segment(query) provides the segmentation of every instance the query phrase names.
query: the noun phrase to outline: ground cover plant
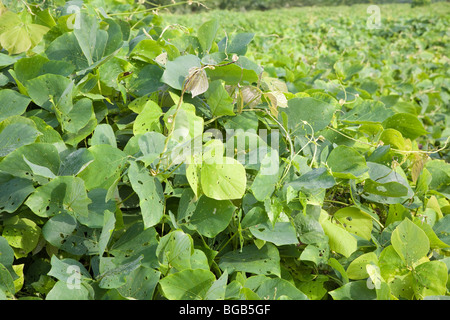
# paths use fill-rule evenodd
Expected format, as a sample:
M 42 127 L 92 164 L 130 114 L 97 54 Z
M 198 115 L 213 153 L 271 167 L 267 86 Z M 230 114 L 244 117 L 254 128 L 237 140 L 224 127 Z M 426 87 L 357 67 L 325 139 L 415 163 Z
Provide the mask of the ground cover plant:
M 0 11 L 0 289 L 0 299 L 130 299 L 209 300 L 288 299 L 299 300 L 360 299 L 399 300 L 445 299 L 449 296 L 450 238 L 450 166 L 448 162 L 450 77 L 449 56 L 450 4 L 434 3 L 426 10 L 400 5 L 304 8 L 249 12 L 205 11 L 197 15 L 174 15 L 162 8 L 157 11 L 131 1 L 3 2 Z

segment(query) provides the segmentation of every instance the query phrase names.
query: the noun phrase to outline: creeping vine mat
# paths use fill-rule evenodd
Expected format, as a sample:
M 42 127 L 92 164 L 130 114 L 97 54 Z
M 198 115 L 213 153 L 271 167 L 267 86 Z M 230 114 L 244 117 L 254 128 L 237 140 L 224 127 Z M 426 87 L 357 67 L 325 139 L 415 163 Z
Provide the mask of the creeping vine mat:
M 367 6 L 284 9 L 256 12 L 205 11 L 194 15 L 176 15 L 132 1 L 75 1 L 2 1 L 0 13 L 0 299 L 127 300 L 263 300 L 274 299 L 313 300 L 369 299 L 390 300 L 447 299 L 450 295 L 450 169 L 448 147 L 450 132 L 449 3 L 435 3 L 426 10 L 405 5 L 380 5 L 380 23 L 374 27 L 368 22 Z

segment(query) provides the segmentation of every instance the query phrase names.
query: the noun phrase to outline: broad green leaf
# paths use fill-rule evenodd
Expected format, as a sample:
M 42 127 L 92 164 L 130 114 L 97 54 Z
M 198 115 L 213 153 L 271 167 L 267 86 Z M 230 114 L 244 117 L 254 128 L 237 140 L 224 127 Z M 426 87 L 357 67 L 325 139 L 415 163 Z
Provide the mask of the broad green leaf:
M 115 134 L 112 127 L 108 124 L 99 124 L 96 128 L 90 141 L 91 146 L 95 145 L 108 144 L 116 148 L 117 148 L 117 143 Z
M 438 237 L 431 226 L 427 223 L 425 223 L 419 219 L 414 219 L 413 222 L 420 228 L 424 231 L 428 238 L 430 242 L 430 248 L 433 249 L 439 249 L 446 248 L 450 247 L 450 245 L 444 242 L 440 239 Z
M 354 107 L 344 115 L 340 118 L 344 122 L 355 124 L 361 124 L 380 123 L 390 116 L 394 115 L 394 112 L 390 109 L 386 108 L 384 104 L 380 101 L 368 100 L 363 100 L 361 99 L 356 101 Z
M 406 264 L 398 254 L 392 245 L 390 245 L 383 249 L 383 250 L 380 254 L 379 259 L 379 263 L 380 271 L 382 278 L 388 282 L 391 282 L 397 276 L 406 274 L 408 271 L 406 267 Z
M 287 184 L 288 186 L 292 186 L 295 190 L 311 191 L 319 189 L 325 189 L 332 188 L 336 183 L 336 182 L 332 175 L 331 176 L 325 168 L 316 168 L 302 175 L 297 179 Z
M 374 181 L 366 178 L 363 191 L 375 195 L 386 197 L 405 197 L 408 193 L 408 188 L 401 184 L 397 182 L 393 181 L 385 183 L 381 183 Z
M 450 163 L 443 160 L 432 160 L 425 163 L 425 168 L 431 173 L 432 179 L 429 185 L 429 189 L 435 190 L 443 194 L 447 197 L 450 197 Z
M 248 84 L 254 83 L 258 81 L 258 75 L 255 71 L 250 69 L 246 69 L 238 65 L 234 64 L 223 66 L 212 69 L 207 69 L 205 70 L 211 81 L 220 80 L 224 81 L 227 85 L 236 85 L 239 83 L 250 83 Z
M 276 222 L 273 228 L 272 224 L 266 223 L 255 225 L 249 228 L 252 235 L 256 238 L 261 240 L 270 242 L 278 246 L 288 245 L 293 244 L 298 244 L 299 242 L 297 238 L 296 231 L 293 225 L 289 222 Z
M 223 270 L 227 270 L 230 274 L 234 271 L 238 271 L 264 275 L 273 275 L 280 276 L 280 258 L 278 250 L 272 243 L 267 243 L 260 249 L 254 245 L 248 245 L 243 247 L 242 250 L 238 249 L 234 251 L 228 252 L 221 257 L 219 263 L 219 267 Z
M 115 228 L 116 219 L 114 213 L 110 211 L 105 211 L 104 216 L 104 221 L 102 231 L 99 238 L 99 255 L 102 256 L 106 249 L 111 238 L 113 232 Z
M 371 264 L 375 265 L 375 267 L 378 263 L 378 259 L 375 253 L 373 252 L 368 252 L 370 253 L 363 254 L 351 262 L 346 271 L 349 278 L 353 280 L 360 280 L 365 279 L 369 277 L 369 275 L 367 272 L 366 265 Z
M 323 275 L 319 275 L 318 277 L 311 281 L 307 281 L 301 282 L 298 288 L 304 293 L 305 293 L 310 300 L 321 300 L 325 295 L 328 291 L 324 288 L 324 283 L 328 281 L 329 279 L 328 277 Z
M 50 74 L 44 74 L 26 82 L 25 86 L 31 99 L 39 106 L 51 112 L 55 112 L 57 116 L 67 115 L 73 108 L 72 100 L 72 92 L 73 84 L 72 80 L 60 75 Z
M 152 63 L 154 59 L 158 56 L 163 52 L 163 48 L 159 42 L 152 39 L 144 39 L 135 46 L 130 53 L 130 58 L 140 60 L 148 63 Z
M 269 278 L 262 282 L 260 286 L 256 289 L 255 293 L 263 299 L 266 300 L 278 300 L 285 296 L 293 300 L 308 300 L 307 296 L 291 283 L 284 279 L 279 278 L 275 278 L 271 279 Z
M 219 23 L 217 19 L 213 19 L 206 22 L 202 24 L 199 28 L 197 32 L 197 36 L 203 51 L 204 52 L 209 52 L 214 41 L 219 27 Z
M 83 282 L 79 286 L 73 287 L 69 287 L 66 282 L 62 281 L 58 281 L 55 285 L 47 295 L 45 300 L 94 300 L 95 295 L 94 290 L 90 284 Z
M 373 226 L 372 217 L 359 209 L 355 207 L 347 207 L 338 210 L 333 215 L 347 231 L 365 239 L 370 241 Z
M 85 185 L 83 180 L 77 177 L 66 176 L 64 177 L 57 177 L 47 184 L 37 188 L 33 194 L 32 193 L 25 203 L 35 214 L 41 217 L 51 217 L 62 213 L 66 213 L 75 216 L 88 216 L 88 206 L 91 201 L 87 196 Z
M 225 300 L 226 290 L 227 289 L 228 275 L 227 271 L 226 271 L 222 273 L 223 274 L 219 277 L 220 278 L 214 281 L 214 282 L 208 290 L 205 296 L 205 300 Z
M 32 251 L 37 245 L 41 234 L 41 229 L 36 223 L 31 220 L 24 218 L 20 218 L 12 223 L 5 223 L 2 235 L 8 242 L 10 246 L 19 249 L 19 253 L 22 255 L 25 255 Z
M 421 259 L 427 255 L 430 248 L 430 243 L 428 238 L 425 232 L 417 226 L 409 219 L 406 219 L 402 222 L 401 222 L 393 232 L 391 236 L 391 242 L 393 247 L 397 253 L 407 265 L 411 267 Z
M 42 135 L 42 134 L 36 127 L 35 123 L 31 120 L 27 118 L 19 116 L 12 116 L 0 122 L 0 157 L 4 157 L 16 149 L 22 146 L 31 144 L 35 142 L 38 137 Z
M 162 186 L 159 180 L 151 175 L 149 171 L 144 167 L 133 161 L 132 160 L 128 171 L 128 175 L 133 189 L 137 194 L 139 196 L 140 202 L 139 202 L 145 228 L 151 227 L 159 223 L 163 216 L 164 212 L 165 200 Z
M 368 288 L 367 282 L 363 280 L 356 281 L 350 282 L 334 290 L 329 292 L 334 300 L 374 300 L 377 298 L 376 291 Z
M 366 162 L 369 169 L 369 174 L 370 180 L 367 180 L 369 185 L 369 189 L 376 190 L 377 194 L 369 193 L 362 193 L 361 196 L 369 201 L 381 203 L 392 204 L 403 203 L 405 200 L 413 197 L 414 193 L 409 184 L 406 178 L 402 173 L 401 168 L 392 169 L 384 165 L 372 162 Z M 396 184 L 390 182 L 395 182 L 404 186 L 407 190 L 407 194 L 404 196 L 397 196 L 405 190 Z M 396 196 L 391 196 L 388 190 L 391 190 Z M 371 179 L 375 183 L 370 182 Z
M 42 229 L 42 235 L 49 243 L 55 247 L 74 255 L 82 255 L 86 254 L 93 255 L 98 254 L 98 237 L 101 229 L 92 229 L 78 223 L 74 217 L 66 213 L 61 213 L 50 218 L 44 225 Z
M 316 99 L 308 97 L 303 98 L 293 98 L 288 101 L 288 108 L 284 108 L 280 113 L 284 113 L 287 115 L 288 119 L 287 125 L 289 130 L 295 135 L 299 135 L 303 132 L 308 134 L 312 134 L 311 128 L 305 124 L 305 122 L 309 124 L 315 132 L 324 129 L 331 121 L 335 110 L 334 106 L 326 102 Z
M 126 283 L 117 289 L 120 294 L 124 297 L 129 298 L 140 300 L 149 300 L 153 299 L 154 291 L 159 281 L 161 273 L 153 269 L 141 266 L 136 269 L 126 276 Z
M 2 30 L 0 34 L 0 45 L 7 50 L 11 56 L 13 54 L 18 54 L 29 50 L 36 46 L 42 39 L 45 34 L 50 30 L 48 27 L 38 24 L 28 23 L 28 21 L 23 21 L 18 14 L 11 11 L 8 11 L 2 14 L 2 18 L 4 21 L 1 26 Z M 5 25 L 5 20 L 9 21 Z
M 244 55 L 247 51 L 247 47 L 248 45 L 252 40 L 254 36 L 254 33 L 237 33 L 230 39 L 224 39 L 218 44 L 219 46 L 219 50 L 221 51 L 225 51 L 227 54 L 234 53 L 238 55 Z M 226 42 L 229 45 L 225 45 Z
M 31 100 L 30 98 L 21 94 L 16 91 L 9 89 L 2 89 L 0 92 L 0 122 L 11 116 L 22 115 L 26 110 Z
M 15 293 L 15 288 L 13 279 L 10 272 L 8 270 L 3 264 L 0 264 L 0 290 L 5 294 L 7 298 L 12 298 L 16 292 Z
M 246 189 L 246 174 L 244 166 L 239 162 L 232 158 L 225 157 L 220 163 L 203 163 L 201 169 L 201 186 L 205 195 L 211 198 L 218 200 L 239 199 L 243 197 Z
M 233 214 L 237 208 L 228 200 L 216 200 L 202 195 L 197 202 L 195 210 L 191 216 L 190 223 L 201 235 L 211 238 L 215 237 L 221 232 L 226 229 L 230 222 Z
M 11 268 L 14 261 L 14 251 L 8 243 L 8 242 L 4 237 L 0 236 L 0 253 L 1 251 L 0 258 L 0 264 L 8 268 Z
M 250 188 L 253 194 L 258 201 L 264 201 L 268 197 L 270 197 L 275 190 L 276 185 L 279 179 L 279 171 L 272 160 L 272 155 L 278 159 L 278 154 L 273 151 L 271 153 L 267 153 L 265 157 L 262 161 L 260 170 L 255 177 Z M 271 167 L 274 166 L 275 170 Z
M 360 176 L 369 170 L 366 164 L 364 157 L 360 154 L 353 148 L 342 145 L 333 149 L 329 155 L 327 159 L 327 163 L 332 171 L 333 176 L 339 178 L 350 179 L 354 179 Z
M 172 61 L 167 61 L 166 68 L 160 80 L 173 88 L 178 90 L 182 90 L 185 84 L 185 80 L 189 73 L 189 70 L 193 67 L 201 68 L 200 60 L 197 56 L 191 55 L 184 55 L 186 56 L 181 56 Z
M 11 179 L 6 180 L 1 179 L 0 186 L 0 212 L 5 212 L 12 213 L 16 211 L 22 204 L 29 195 L 35 190 L 33 186 L 33 182 L 28 179 L 11 177 Z
M 450 215 L 447 215 L 437 221 L 433 227 L 433 229 L 438 238 L 442 241 L 449 245 L 450 245 Z
M 177 230 L 172 232 L 161 238 L 156 250 L 156 254 L 161 265 L 162 265 L 167 269 L 171 268 L 175 268 L 179 271 L 191 268 L 191 257 L 194 252 L 193 241 L 191 237 L 180 230 Z
M 160 280 L 159 284 L 165 297 L 170 300 L 201 300 L 205 299 L 209 288 L 211 287 L 216 279 L 213 273 L 208 270 L 198 269 L 188 269 L 169 275 Z
M 40 177 L 34 175 L 32 170 L 24 159 L 24 157 L 30 162 L 34 164 L 39 164 L 40 167 L 44 167 L 50 170 L 54 174 L 58 173 L 60 165 L 60 160 L 57 148 L 53 144 L 43 143 L 34 143 L 32 144 L 23 146 L 13 151 L 0 162 L 0 171 L 13 175 L 17 177 L 36 180 L 42 184 L 47 183 L 49 179 Z
M 320 223 L 326 235 L 328 236 L 329 240 L 330 249 L 345 256 L 345 257 L 349 257 L 353 252 L 357 250 L 357 242 L 356 238 L 349 233 L 342 227 L 335 224 L 331 222 L 325 218 L 320 221 Z
M 144 229 L 143 223 L 138 222 L 130 226 L 120 238 L 112 244 L 108 252 L 115 256 L 114 261 L 119 264 L 130 259 L 134 259 L 143 254 L 143 258 L 141 261 L 142 266 L 149 268 L 157 268 L 159 264 L 156 255 L 156 250 L 158 245 L 157 234 L 154 228 L 150 228 Z
M 81 172 L 94 161 L 94 157 L 88 149 L 84 148 L 80 148 L 75 150 L 71 149 L 68 149 L 60 154 L 61 158 L 61 162 L 58 174 L 60 176 L 78 175 Z
M 78 174 L 78 177 L 84 180 L 87 190 L 90 190 L 100 188 L 108 189 L 117 182 L 124 167 L 126 162 L 126 156 L 124 152 L 117 148 L 115 148 L 110 145 L 94 145 L 87 150 L 94 156 L 94 160 L 88 167 Z
M 405 140 L 400 132 L 394 129 L 384 129 L 380 136 L 379 140 L 383 142 L 384 145 L 389 145 L 393 148 L 400 150 L 405 150 L 406 144 Z
M 232 116 L 236 114 L 233 111 L 234 105 L 233 100 L 225 89 L 223 85 L 221 80 L 216 80 L 211 82 L 208 89 L 205 93 L 206 99 L 213 116 L 222 116 L 227 115 Z
M 162 110 L 156 103 L 152 101 L 148 101 L 144 107 L 136 118 L 133 127 L 133 131 L 134 135 L 144 134 L 152 131 L 161 132 L 161 126 L 159 120 L 163 114 Z
M 448 276 L 448 270 L 446 265 L 441 261 L 431 261 L 420 264 L 416 267 L 413 272 L 414 282 L 414 291 L 417 298 L 422 299 L 427 296 L 444 295 L 447 293 L 447 287 L 446 287 Z
M 51 268 L 47 275 L 54 277 L 60 281 L 64 282 L 69 286 L 80 285 L 83 280 L 91 279 L 91 276 L 82 263 L 76 260 L 69 258 L 60 259 L 54 254 L 51 259 Z
M 413 140 L 419 137 L 428 133 L 424 128 L 423 124 L 415 115 L 408 113 L 398 113 L 388 118 L 382 123 L 385 128 L 390 128 L 398 130 L 405 138 Z
M 150 166 L 155 160 L 159 159 L 161 154 L 164 152 L 164 148 L 166 140 L 166 138 L 163 134 L 156 132 L 148 132 L 139 137 L 138 141 L 138 145 L 142 155 L 142 156 L 136 159 L 144 162 L 145 166 Z
M 107 260 L 107 258 L 101 258 L 100 261 L 100 269 L 99 267 L 100 274 L 97 278 L 99 281 L 99 287 L 105 289 L 111 289 L 120 287 L 126 283 L 126 276 L 130 274 L 138 268 L 140 267 L 143 257 L 142 255 L 128 262 L 123 262 L 119 265 L 115 265 L 113 260 Z

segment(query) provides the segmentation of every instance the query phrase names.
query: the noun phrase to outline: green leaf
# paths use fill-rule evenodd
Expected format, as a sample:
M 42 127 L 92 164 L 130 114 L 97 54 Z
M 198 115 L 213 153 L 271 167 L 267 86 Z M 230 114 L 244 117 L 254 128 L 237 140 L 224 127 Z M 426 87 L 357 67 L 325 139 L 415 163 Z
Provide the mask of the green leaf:
M 401 258 L 406 264 L 406 265 L 411 267 L 421 259 L 427 255 L 430 248 L 430 243 L 428 238 L 425 232 L 417 226 L 409 219 L 406 219 L 398 225 L 396 229 L 392 232 L 391 239 L 392 246 Z
M 64 177 L 57 177 L 47 184 L 37 188 L 33 194 L 29 197 L 25 203 L 35 214 L 41 217 L 51 217 L 58 214 L 65 213 L 75 216 L 88 216 L 88 206 L 91 201 L 87 196 L 84 181 L 78 177 L 66 176 Z
M 1 179 L 0 186 L 0 212 L 5 212 L 12 213 L 16 211 L 22 204 L 29 195 L 35 190 L 33 186 L 33 182 L 31 180 L 22 178 L 10 178 L 12 179 L 5 180 Z
M 3 264 L 0 264 L 0 290 L 8 297 L 13 297 L 16 292 L 15 293 L 15 288 L 13 279 L 10 272 L 8 270 Z
M 327 163 L 331 170 L 334 177 L 348 179 L 354 179 L 360 176 L 369 170 L 366 164 L 365 158 L 354 149 L 343 145 L 333 148 L 327 159 Z
M 47 241 L 53 246 L 74 255 L 94 254 L 98 254 L 98 239 L 99 229 L 91 229 L 78 223 L 74 217 L 66 213 L 61 213 L 50 218 L 44 225 L 42 229 L 42 234 Z
M 19 249 L 20 255 L 25 255 L 32 251 L 37 245 L 41 234 L 41 228 L 34 222 L 28 219 L 24 218 L 20 218 L 11 223 L 5 223 L 4 229 L 2 235 L 8 242 L 10 246 Z
M 234 106 L 233 100 L 225 89 L 221 80 L 215 80 L 210 83 L 208 90 L 204 93 L 213 116 L 217 117 L 227 115 L 232 116 L 236 114 L 233 112 Z
M 398 130 L 404 137 L 413 140 L 419 137 L 428 133 L 424 128 L 423 124 L 415 115 L 408 113 L 398 113 L 388 118 L 382 123 L 384 128 L 390 128 Z
M 365 239 L 370 241 L 372 230 L 373 224 L 371 216 L 365 213 L 356 207 L 347 207 L 338 210 L 333 215 L 341 224 L 347 231 Z
M 21 94 L 16 91 L 9 89 L 2 89 L 0 92 L 0 122 L 11 116 L 22 115 L 26 110 L 31 100 L 30 98 Z
M 180 230 L 176 230 L 172 232 L 161 238 L 156 250 L 156 254 L 161 265 L 168 269 L 172 267 L 177 269 L 179 271 L 191 268 L 191 257 L 194 252 L 193 241 L 191 237 Z
M 197 36 L 200 44 L 204 53 L 209 52 L 214 41 L 219 27 L 219 23 L 217 19 L 213 19 L 208 21 L 207 21 L 201 25 L 197 32 Z
M 94 145 L 87 150 L 94 156 L 94 160 L 88 167 L 78 174 L 78 177 L 84 180 L 87 190 L 90 190 L 100 188 L 108 189 L 117 182 L 124 167 L 126 162 L 126 154 L 121 150 L 110 145 Z
M 8 268 L 11 268 L 13 264 L 14 260 L 14 251 L 8 243 L 8 242 L 4 237 L 0 236 L 0 253 L 1 251 L 0 258 L 0 264 Z
M 82 282 L 79 287 L 69 288 L 66 282 L 62 281 L 58 281 L 46 296 L 46 300 L 74 300 L 72 301 L 81 300 L 94 300 L 95 295 L 94 290 L 88 283 Z
M 365 279 L 369 277 L 369 274 L 367 273 L 366 266 L 368 264 L 372 264 L 376 266 L 378 263 L 378 259 L 375 253 L 373 252 L 368 252 L 370 253 L 363 254 L 351 262 L 346 271 L 349 278 L 353 280 L 360 280 Z
M 224 157 L 222 163 L 203 163 L 201 169 L 201 186 L 205 195 L 211 198 L 218 200 L 239 199 L 243 197 L 246 189 L 246 172 L 244 166 L 236 160 L 232 158 Z
M 277 278 L 273 279 L 268 278 L 254 291 L 257 295 L 265 300 L 278 300 L 284 296 L 288 297 L 289 299 L 296 300 L 308 300 L 307 296 L 291 283 L 284 279 Z
M 334 290 L 329 292 L 334 300 L 374 300 L 377 298 L 376 291 L 368 288 L 366 281 L 362 280 L 358 281 L 350 282 Z
M 54 277 L 60 281 L 64 282 L 69 285 L 73 285 L 74 286 L 81 283 L 81 281 L 91 279 L 91 276 L 82 263 L 76 260 L 69 258 L 59 259 L 55 254 L 51 258 L 51 268 L 47 275 Z
M 205 299 L 209 289 L 213 284 L 216 279 L 213 273 L 208 270 L 198 269 L 188 269 L 172 274 L 160 280 L 159 284 L 165 297 L 170 300 L 201 300 Z
M 287 125 L 289 130 L 291 130 L 294 135 L 300 135 L 304 132 L 308 134 L 312 134 L 311 128 L 304 123 L 307 122 L 315 132 L 324 129 L 331 122 L 335 109 L 333 105 L 321 100 L 309 97 L 304 98 L 293 98 L 288 101 L 288 108 L 284 108 L 281 113 L 285 113 L 287 115 L 288 119 Z
M 418 298 L 422 299 L 427 296 L 444 295 L 447 293 L 447 287 L 446 287 L 448 276 L 448 272 L 447 267 L 445 263 L 441 261 L 431 261 L 420 264 L 416 267 L 413 272 L 414 282 L 414 290 L 415 294 Z
M 48 182 L 47 178 L 43 179 L 33 174 L 31 169 L 24 159 L 25 159 L 34 164 L 39 164 L 40 167 L 44 167 L 50 170 L 53 174 L 57 174 L 60 166 L 60 160 L 57 148 L 53 144 L 43 143 L 34 143 L 32 144 L 23 146 L 18 148 L 6 156 L 0 163 L 0 171 L 19 177 L 23 178 L 36 180 L 42 184 Z
M 99 287 L 105 289 L 111 289 L 120 287 L 126 283 L 126 276 L 130 274 L 138 268 L 140 267 L 143 257 L 142 255 L 128 262 L 124 262 L 119 265 L 115 265 L 113 260 L 111 261 L 107 260 L 107 258 L 101 258 L 100 263 L 100 274 L 98 277 L 99 283 Z M 105 261 L 107 263 L 101 263 Z
M 254 245 L 248 245 L 243 247 L 241 251 L 240 249 L 234 251 L 228 252 L 221 257 L 219 262 L 219 266 L 222 270 L 226 270 L 230 273 L 234 271 L 238 271 L 264 275 L 273 275 L 280 276 L 281 271 L 280 268 L 280 258 L 278 250 L 272 243 L 267 243 L 260 249 Z
M 117 144 L 116 137 L 114 133 L 113 128 L 108 124 L 99 124 L 96 128 L 90 141 L 91 146 L 95 145 L 108 144 L 114 147 L 115 148 L 117 148 Z
M 167 61 L 166 68 L 160 80 L 173 88 L 178 90 L 182 90 L 185 84 L 185 80 L 189 73 L 189 70 L 194 67 L 200 68 L 201 66 L 200 59 L 196 56 L 188 54 L 188 55 L 181 56 L 172 61 Z
M 164 212 L 165 200 L 162 185 L 158 179 L 150 175 L 150 172 L 145 168 L 132 161 L 128 170 L 128 174 L 133 190 L 138 194 L 140 201 L 139 203 L 145 228 L 151 227 L 159 223 L 163 216 Z
M 393 181 L 385 183 L 381 183 L 374 181 L 370 179 L 366 179 L 364 185 L 363 191 L 371 194 L 380 196 L 385 197 L 402 197 L 407 196 L 408 192 L 408 188 L 401 184 L 397 182 Z
M 0 157 L 4 157 L 16 149 L 22 146 L 31 144 L 35 142 L 38 137 L 43 134 L 39 131 L 38 131 L 34 122 L 30 119 L 24 117 L 18 116 L 12 116 L 0 122 Z
M 272 224 L 264 223 L 252 226 L 249 229 L 252 235 L 256 238 L 261 240 L 270 242 L 278 246 L 294 244 L 298 244 L 299 242 L 297 238 L 296 231 L 293 225 L 289 222 L 276 222 L 274 227 L 272 227 Z
M 325 218 L 320 221 L 320 223 L 326 235 L 328 236 L 329 240 L 330 249 L 345 256 L 345 257 L 349 257 L 353 252 L 357 250 L 357 240 L 343 228 L 331 222 Z
M 163 114 L 162 110 L 156 103 L 152 101 L 148 101 L 144 107 L 136 118 L 133 127 L 133 132 L 135 136 L 138 135 L 148 133 L 152 131 L 161 132 L 160 118 Z
M 153 269 L 141 266 L 136 269 L 126 276 L 126 283 L 117 289 L 118 291 L 123 297 L 136 299 L 139 300 L 151 300 L 153 297 L 154 291 L 159 281 L 161 273 Z
M 237 208 L 229 201 L 225 200 L 217 200 L 209 198 L 205 196 L 201 196 L 197 202 L 195 210 L 191 216 L 190 223 L 201 235 L 211 238 L 215 237 L 221 232 L 226 229 L 230 222 L 233 214 Z
M 156 250 L 158 245 L 157 234 L 154 228 L 150 228 L 144 229 L 143 223 L 138 222 L 130 226 L 120 238 L 112 244 L 108 252 L 112 254 L 115 258 L 114 259 L 115 263 L 120 264 L 130 259 L 134 259 L 142 255 L 144 257 L 141 261 L 142 266 L 149 268 L 157 268 L 159 265 L 156 254 Z
M 332 188 L 336 183 L 336 182 L 332 175 L 329 174 L 326 168 L 316 168 L 302 175 L 297 179 L 291 182 L 287 183 L 287 186 L 292 186 L 296 190 L 311 191 L 319 189 L 325 189 Z

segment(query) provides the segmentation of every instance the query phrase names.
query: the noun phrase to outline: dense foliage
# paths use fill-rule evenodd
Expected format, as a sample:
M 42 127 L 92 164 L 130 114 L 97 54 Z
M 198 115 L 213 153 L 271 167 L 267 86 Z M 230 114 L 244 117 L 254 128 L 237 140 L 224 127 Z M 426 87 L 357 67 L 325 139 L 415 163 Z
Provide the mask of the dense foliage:
M 142 5 L 95 1 L 41 2 L 19 9 L 12 0 L 0 8 L 0 223 L 0 299 L 312 299 L 443 299 L 449 296 L 450 244 L 450 167 L 448 163 L 450 79 L 448 54 L 450 11 L 448 3 L 433 4 L 427 12 L 404 5 L 381 6 L 379 22 L 366 6 L 254 12 L 241 15 L 215 11 L 193 16 L 160 15 Z

